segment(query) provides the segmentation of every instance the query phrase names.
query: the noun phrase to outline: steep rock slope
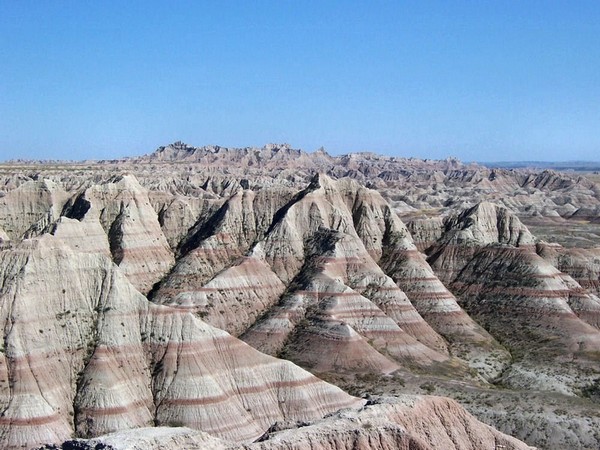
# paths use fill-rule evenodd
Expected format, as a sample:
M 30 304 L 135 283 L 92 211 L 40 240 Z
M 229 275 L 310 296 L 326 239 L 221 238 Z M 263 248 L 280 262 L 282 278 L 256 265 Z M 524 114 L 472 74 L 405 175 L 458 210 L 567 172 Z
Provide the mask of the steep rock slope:
M 259 247 L 251 252 L 252 245 L 263 236 L 277 210 L 282 207 L 288 197 L 286 191 L 266 190 L 258 192 L 240 190 L 233 195 L 212 215 L 201 217 L 189 231 L 178 250 L 181 256 L 168 275 L 151 295 L 154 302 L 181 306 L 199 314 L 211 324 L 238 335 L 254 322 L 258 316 L 275 303 L 285 289 L 285 285 L 272 271 Z
M 503 349 L 483 328 L 470 318 L 458 304 L 456 299 L 437 277 L 415 245 L 407 228 L 392 210 L 387 202 L 376 191 L 354 186 L 354 188 L 345 190 L 347 203 L 352 209 L 356 229 L 369 253 L 377 263 L 393 280 L 404 293 L 422 317 L 442 336 L 446 339 L 453 354 L 465 359 L 485 377 L 494 378 L 500 374 L 509 358 L 492 360 L 488 359 L 488 363 L 482 362 L 491 351 L 497 353 Z M 422 341 L 434 348 L 439 348 L 436 342 Z M 412 334 L 418 338 L 424 334 L 419 329 Z M 394 317 L 394 312 L 383 308 L 389 316 Z M 374 289 L 381 292 L 382 288 L 378 286 Z M 405 324 L 403 328 L 410 330 L 409 326 Z M 447 350 L 445 342 L 442 349 Z
M 446 220 L 444 233 L 437 243 L 428 250 L 429 262 L 443 283 L 447 283 L 454 280 L 465 265 L 480 248 L 492 244 L 498 244 L 531 248 L 535 245 L 534 239 L 529 231 L 514 214 L 505 208 L 497 206 L 488 202 L 483 202 L 455 216 L 450 217 Z
M 600 369 L 596 356 L 600 350 L 600 332 L 579 317 L 573 307 L 587 314 L 592 307 L 597 309 L 597 301 L 584 292 L 572 278 L 568 278 L 536 253 L 533 237 L 517 218 L 506 210 L 490 204 L 481 204 L 447 221 L 445 233 L 431 250 L 429 260 L 440 277 L 449 281 L 451 290 L 456 294 L 465 310 L 511 350 L 514 362 L 503 375 L 503 380 L 516 386 L 555 390 L 571 394 L 588 383 Z M 569 360 L 572 370 L 566 371 L 560 370 L 560 365 Z
M 487 248 L 480 251 L 467 265 L 461 273 L 460 281 L 455 281 L 451 286 L 460 298 L 466 310 L 511 349 L 516 362 L 504 378 L 518 386 L 534 384 L 543 389 L 548 388 L 566 392 L 589 383 L 589 377 L 600 369 L 596 356 L 600 350 L 600 332 L 577 316 L 569 301 L 571 289 L 564 281 L 559 271 L 530 250 L 503 248 Z M 571 369 L 568 374 L 561 373 L 560 364 L 570 360 Z M 546 380 L 539 375 L 545 372 L 551 380 Z M 491 274 L 505 274 L 500 278 Z
M 427 365 L 435 361 L 445 361 L 447 357 L 427 347 L 405 331 L 375 303 L 348 286 L 347 266 L 354 263 L 348 256 L 353 253 L 344 248 L 345 234 L 322 230 L 315 234 L 308 244 L 318 250 L 318 254 L 309 257 L 299 275 L 291 284 L 295 287 L 287 293 L 279 304 L 243 335 L 243 339 L 262 351 L 274 354 L 281 352 L 287 357 L 316 371 L 355 371 L 369 370 L 389 372 L 399 367 L 395 364 L 391 364 L 388 358 L 402 363 Z M 391 282 L 387 289 L 398 290 Z
M 355 229 L 355 219 L 362 230 L 372 220 L 360 217 L 371 213 L 366 209 L 354 213 L 344 198 L 361 189 L 356 183 L 336 182 L 323 175 L 317 175 L 307 187 L 278 209 L 264 207 L 265 201 L 255 202 L 256 195 L 250 192 L 240 192 L 229 199 L 216 216 L 206 222 L 213 225 L 209 234 L 205 225 L 193 231 L 181 250 L 186 253 L 152 297 L 157 302 L 191 309 L 216 326 L 222 327 L 235 334 L 243 334 L 245 340 L 263 351 L 273 354 L 283 351 L 290 358 L 316 371 L 368 369 L 390 371 L 397 367 L 389 358 L 403 363 L 424 365 L 448 360 L 446 343 L 421 317 L 404 294 L 376 263 Z M 327 352 L 309 352 L 321 345 Z M 254 227 L 259 216 L 262 226 Z M 262 316 L 255 326 L 249 327 Z
M 14 189 L 10 190 L 4 195 L 0 195 L 0 226 L 10 239 L 19 239 L 28 234 L 35 234 L 36 230 L 40 230 L 59 217 L 63 206 L 69 195 L 60 185 L 50 180 L 44 179 L 37 181 L 32 180 L 25 182 Z
M 199 193 L 197 197 L 186 195 L 186 196 L 179 194 L 175 195 L 165 192 L 150 191 L 149 196 L 154 208 L 158 214 L 158 220 L 170 246 L 175 251 L 187 235 L 189 230 L 195 225 L 197 221 L 204 217 L 211 217 L 222 205 L 224 200 L 220 198 L 207 198 Z
M 548 261 L 563 273 L 570 276 L 583 288 L 589 293 L 600 295 L 600 248 L 585 249 L 575 248 L 566 248 L 558 244 L 539 243 L 537 247 L 538 254 Z
M 250 440 L 262 434 L 274 421 L 287 419 L 302 420 L 318 417 L 342 407 L 356 405 L 361 402 L 291 364 L 261 354 L 224 332 L 211 327 L 183 311 L 151 304 L 135 290 L 112 262 L 101 255 L 76 253 L 56 238 L 46 236 L 0 252 L 0 323 L 4 324 L 4 343 L 0 358 L 0 403 L 3 413 L 0 423 L 0 442 L 4 449 L 66 440 L 73 432 L 86 437 L 121 429 L 178 422 L 236 441 Z
M 159 223 L 157 214 L 150 203 L 147 190 L 141 187 L 136 178 L 130 175 L 125 175 L 107 183 L 92 186 L 70 201 L 65 207 L 64 215 L 68 218 L 76 219 L 87 226 L 82 235 L 77 235 L 72 232 L 65 221 L 53 226 L 51 231 L 70 241 L 74 239 L 73 244 L 85 250 L 93 250 L 96 245 L 99 253 L 106 253 L 106 242 L 107 238 L 112 257 L 136 288 L 144 293 L 148 292 L 155 283 L 159 281 L 174 263 L 174 257 Z M 99 224 L 103 230 L 106 237 L 102 236 Z

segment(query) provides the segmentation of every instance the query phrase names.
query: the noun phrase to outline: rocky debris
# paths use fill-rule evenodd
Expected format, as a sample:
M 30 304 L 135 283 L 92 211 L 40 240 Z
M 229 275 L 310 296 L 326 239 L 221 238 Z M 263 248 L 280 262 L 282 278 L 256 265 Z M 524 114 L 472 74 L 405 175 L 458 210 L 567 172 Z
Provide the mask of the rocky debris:
M 468 408 L 470 413 L 474 415 L 483 422 L 493 424 L 495 428 L 522 440 L 526 440 L 541 448 L 549 450 L 578 449 L 595 449 L 597 445 L 598 430 L 600 426 L 600 418 L 594 413 L 590 403 L 586 404 L 579 398 L 535 393 L 535 391 L 521 392 L 489 396 L 484 402 L 471 402 Z
M 292 422 L 276 423 L 254 443 L 240 445 L 213 438 L 201 432 L 184 428 L 145 428 L 137 430 L 120 432 L 88 440 L 79 439 L 65 442 L 61 447 L 43 447 L 67 450 L 135 450 L 145 448 L 154 448 L 162 450 L 178 449 L 184 447 L 188 449 L 241 450 L 285 450 L 309 448 L 322 450 L 354 450 L 359 449 L 390 450 L 394 449 L 417 450 L 474 450 L 487 449 L 528 450 L 533 448 L 478 421 L 452 400 L 435 397 L 402 396 L 402 397 L 378 399 L 359 410 L 344 410 L 328 416 L 324 419 L 310 422 Z
M 225 450 L 233 445 L 201 431 L 183 427 L 146 427 L 129 430 L 120 431 L 90 439 L 75 439 L 66 441 L 61 444 L 47 444 L 35 450 L 146 450 L 150 449 L 157 450 L 177 450 L 182 449 Z

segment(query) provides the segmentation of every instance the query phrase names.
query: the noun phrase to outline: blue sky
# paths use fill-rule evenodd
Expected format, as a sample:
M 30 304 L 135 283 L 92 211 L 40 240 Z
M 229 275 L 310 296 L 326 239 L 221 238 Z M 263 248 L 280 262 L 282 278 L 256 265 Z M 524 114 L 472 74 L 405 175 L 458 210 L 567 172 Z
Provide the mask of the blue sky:
M 15 158 L 97 159 L 142 154 L 178 139 L 193 145 L 261 146 L 272 141 L 311 151 L 321 146 L 333 154 L 367 150 L 403 157 L 440 158 L 455 156 L 464 161 L 531 160 L 600 160 L 600 1 L 301 1 L 126 1 L 0 1 L 0 160 Z

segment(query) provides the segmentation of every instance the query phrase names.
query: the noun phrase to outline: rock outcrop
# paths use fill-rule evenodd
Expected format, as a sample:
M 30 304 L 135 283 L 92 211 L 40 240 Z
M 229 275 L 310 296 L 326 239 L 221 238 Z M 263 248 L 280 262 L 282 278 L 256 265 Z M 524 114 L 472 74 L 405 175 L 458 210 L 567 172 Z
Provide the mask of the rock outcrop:
M 414 450 L 453 449 L 484 449 L 489 448 L 528 449 L 532 448 L 477 421 L 453 401 L 434 397 L 406 397 L 381 399 L 370 404 L 357 413 L 344 411 L 331 416 L 326 419 L 298 429 L 286 430 L 268 434 L 265 440 L 248 446 L 249 449 L 263 450 L 312 448 L 332 450 L 359 449 L 393 449 L 397 448 Z
M 373 257 L 380 257 L 385 226 L 380 217 L 384 208 L 388 217 L 395 217 L 383 199 L 373 191 L 365 190 L 356 183 L 345 181 L 336 182 L 325 175 L 316 175 L 307 188 L 298 192 L 284 205 L 277 205 L 267 196 L 241 191 L 230 198 L 217 213 L 202 226 L 196 227 L 182 246 L 183 256 L 152 297 L 153 301 L 194 311 L 210 323 L 242 337 L 260 350 L 272 354 L 282 354 L 306 367 L 318 372 L 341 370 L 348 372 L 366 370 L 389 372 L 398 368 L 394 361 L 409 365 L 425 365 L 448 360 L 446 343 L 422 318 L 405 295 L 377 264 Z M 396 216 L 396 227 L 406 230 Z
M 4 346 L 0 356 L 0 402 L 3 412 L 0 428 L 2 448 L 12 448 L 65 440 L 74 432 L 83 436 L 92 436 L 116 430 L 160 424 L 182 423 L 234 441 L 251 440 L 261 435 L 274 421 L 288 419 L 307 420 L 361 402 L 289 363 L 261 354 L 224 332 L 211 327 L 186 312 L 149 303 L 127 280 L 113 263 L 102 255 L 75 253 L 57 238 L 45 236 L 0 253 L 0 322 L 5 324 Z
M 63 206 L 70 195 L 58 184 L 48 179 L 27 181 L 0 197 L 0 227 L 10 239 L 19 239 L 27 235 L 32 235 L 60 217 Z
M 80 440 L 64 442 L 62 449 L 75 448 L 82 450 L 101 448 L 109 450 L 134 450 L 151 447 L 163 450 L 172 450 L 184 447 L 188 449 L 241 450 L 287 450 L 308 448 L 322 450 L 390 450 L 394 449 L 417 450 L 476 450 L 490 448 L 500 448 L 514 450 L 528 450 L 532 448 L 479 422 L 453 401 L 434 397 L 405 397 L 380 399 L 357 411 L 345 410 L 329 416 L 322 420 L 311 422 L 297 422 L 289 421 L 275 424 L 255 443 L 238 445 L 212 438 L 203 433 L 184 428 L 176 429 L 155 428 L 139 430 L 135 436 L 130 432 L 120 432 L 90 440 Z
M 65 216 L 80 220 L 95 228 L 87 238 L 95 242 L 97 238 L 94 234 L 98 233 L 98 222 L 102 227 L 108 237 L 110 252 L 114 261 L 120 267 L 137 289 L 144 293 L 148 292 L 165 274 L 174 263 L 174 257 L 160 226 L 157 215 L 151 204 L 146 191 L 133 176 L 125 175 L 109 183 L 88 188 L 65 207 Z
M 595 327 L 598 316 L 598 300 L 584 291 L 572 278 L 565 275 L 536 253 L 535 241 L 529 232 L 511 212 L 489 204 L 483 204 L 470 209 L 446 222 L 445 234 L 429 249 L 429 261 L 440 278 L 446 281 L 467 312 L 512 352 L 513 364 L 509 367 L 506 360 L 503 369 L 503 382 L 523 386 L 573 393 L 591 381 L 589 376 L 600 368 L 595 356 L 600 349 L 600 335 Z M 556 369 L 565 360 L 572 361 L 573 370 L 568 374 Z M 486 356 L 486 360 L 490 360 L 497 350 Z
M 304 445 L 343 448 L 375 443 L 433 448 L 477 448 L 493 444 L 513 445 L 473 423 L 473 431 L 445 438 L 439 424 L 458 430 L 471 420 L 448 404 L 411 403 L 423 416 L 420 423 L 387 415 L 400 406 L 371 406 L 383 419 L 370 427 L 348 412 L 308 427 L 274 433 L 273 422 L 313 421 L 344 406 L 363 403 L 276 356 L 286 358 L 360 396 L 386 392 L 431 392 L 437 387 L 461 399 L 475 413 L 544 448 L 560 449 L 566 442 L 598 447 L 591 425 L 579 418 L 600 414 L 596 404 L 600 383 L 600 230 L 600 190 L 594 176 L 529 169 L 488 168 L 451 159 L 434 161 L 389 157 L 368 153 L 332 156 L 321 150 L 310 154 L 283 144 L 241 149 L 193 147 L 177 142 L 146 156 L 116 161 L 44 164 L 20 162 L 0 164 L 0 321 L 5 324 L 0 359 L 0 446 L 10 447 L 65 440 L 73 434 L 90 437 L 115 430 L 181 424 L 213 434 L 218 441 L 197 433 L 156 430 L 143 445 L 239 445 L 292 448 Z M 496 384 L 498 395 L 534 393 L 536 403 L 569 398 L 568 420 L 537 430 L 507 404 L 506 412 L 492 414 L 477 392 L 491 392 L 489 383 Z M 580 439 L 565 432 L 553 433 L 561 423 L 581 428 Z M 541 409 L 562 416 L 550 401 Z M 262 443 L 248 443 L 271 428 Z M 535 419 L 549 425 L 537 408 Z

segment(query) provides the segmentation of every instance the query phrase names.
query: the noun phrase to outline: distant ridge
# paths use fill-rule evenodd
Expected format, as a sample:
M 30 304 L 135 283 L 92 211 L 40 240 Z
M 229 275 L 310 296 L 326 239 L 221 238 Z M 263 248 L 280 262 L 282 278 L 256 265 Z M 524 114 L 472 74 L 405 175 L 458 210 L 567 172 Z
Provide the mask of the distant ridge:
M 163 163 L 189 163 L 205 165 L 212 167 L 238 168 L 243 167 L 255 169 L 275 169 L 279 170 L 299 168 L 312 171 L 320 171 L 340 176 L 348 176 L 337 173 L 341 167 L 353 171 L 362 171 L 367 167 L 393 171 L 421 169 L 426 166 L 438 170 L 449 170 L 482 167 L 475 163 L 464 163 L 452 156 L 442 160 L 423 159 L 411 157 L 392 156 L 379 154 L 372 152 L 356 152 L 335 156 L 331 155 L 322 147 L 312 153 L 299 149 L 294 149 L 288 144 L 267 144 L 262 147 L 248 147 L 238 148 L 213 145 L 209 146 L 195 147 L 179 141 L 160 147 L 150 154 L 131 158 L 125 158 L 120 161 Z
M 587 172 L 600 170 L 600 162 L 594 161 L 563 161 L 559 162 L 539 161 L 500 161 L 498 162 L 478 162 L 482 165 L 489 168 L 504 168 L 508 169 L 519 168 L 546 169 L 565 171 L 569 170 Z

